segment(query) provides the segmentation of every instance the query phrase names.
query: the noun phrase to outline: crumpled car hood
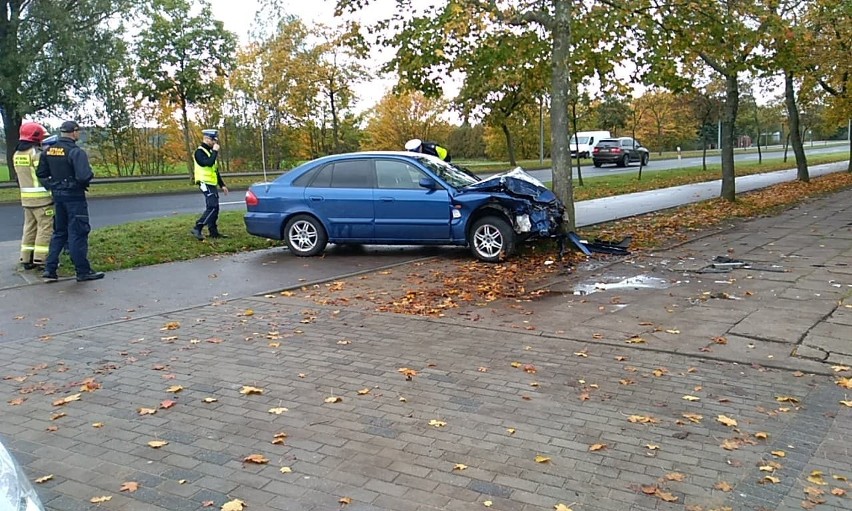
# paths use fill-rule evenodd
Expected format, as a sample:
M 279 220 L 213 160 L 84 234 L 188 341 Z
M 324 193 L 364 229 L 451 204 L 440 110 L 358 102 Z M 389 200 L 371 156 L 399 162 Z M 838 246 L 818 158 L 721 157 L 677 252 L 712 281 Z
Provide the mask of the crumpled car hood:
M 461 192 L 473 191 L 482 192 L 504 192 L 514 196 L 525 198 L 538 203 L 551 204 L 555 201 L 559 202 L 555 194 L 535 178 L 518 167 L 510 171 L 498 174 L 474 184 L 464 187 Z
M 565 209 L 563 204 L 556 195 L 538 180 L 519 168 L 493 176 L 477 183 L 469 185 L 461 189 L 459 195 L 479 193 L 490 195 L 489 200 L 501 205 L 512 219 L 514 230 L 519 233 L 527 233 L 541 237 L 556 235 L 562 223 Z

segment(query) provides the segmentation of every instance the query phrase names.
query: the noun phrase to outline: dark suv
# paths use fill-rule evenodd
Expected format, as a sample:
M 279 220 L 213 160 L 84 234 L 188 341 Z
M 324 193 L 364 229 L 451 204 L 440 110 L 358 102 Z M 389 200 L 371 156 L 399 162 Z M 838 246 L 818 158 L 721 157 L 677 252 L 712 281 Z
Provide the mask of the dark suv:
M 639 141 L 629 137 L 601 139 L 593 149 L 592 156 L 593 163 L 595 167 L 599 167 L 605 163 L 613 163 L 620 167 L 625 167 L 631 162 L 641 162 L 642 165 L 648 165 L 649 159 L 649 150 L 643 146 Z

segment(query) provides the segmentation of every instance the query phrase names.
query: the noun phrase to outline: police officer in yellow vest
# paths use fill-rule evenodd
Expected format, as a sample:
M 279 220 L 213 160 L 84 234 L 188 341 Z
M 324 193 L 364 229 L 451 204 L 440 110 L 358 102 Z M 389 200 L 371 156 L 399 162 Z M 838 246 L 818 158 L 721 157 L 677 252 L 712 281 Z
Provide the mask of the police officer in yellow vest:
M 417 152 L 430 155 L 435 156 L 444 161 L 450 163 L 452 159 L 448 149 L 445 148 L 434 142 L 422 141 L 419 139 L 410 139 L 405 145 L 405 149 L 408 151 Z
M 47 134 L 44 127 L 34 122 L 25 122 L 20 126 L 19 139 L 13 158 L 14 165 L 20 189 L 20 194 L 24 215 L 24 223 L 22 236 L 20 261 L 24 269 L 29 270 L 43 265 L 48 253 L 50 240 L 53 233 L 53 222 L 54 208 L 51 193 L 41 185 L 36 175 L 42 144 Z
M 205 198 L 206 209 L 190 232 L 199 240 L 204 240 L 202 229 L 206 224 L 210 238 L 222 238 L 227 237 L 219 232 L 217 224 L 219 212 L 219 187 L 227 196 L 228 190 L 218 170 L 218 130 L 205 128 L 202 132 L 202 142 L 194 154 L 194 180 L 199 186 Z

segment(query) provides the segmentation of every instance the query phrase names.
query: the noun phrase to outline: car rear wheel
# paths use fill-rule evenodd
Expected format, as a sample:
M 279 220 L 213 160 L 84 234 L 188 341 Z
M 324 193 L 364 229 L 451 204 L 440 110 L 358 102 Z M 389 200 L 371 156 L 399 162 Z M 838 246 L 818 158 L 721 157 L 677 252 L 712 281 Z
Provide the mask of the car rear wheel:
M 640 163 L 644 166 L 647 166 L 649 162 L 649 153 L 643 153 L 642 158 L 642 162 Z
M 593 160 L 593 163 L 594 167 L 601 167 L 602 163 L 601 162 L 597 160 Z
M 325 249 L 328 240 L 327 235 L 321 223 L 314 217 L 307 215 L 298 215 L 289 220 L 285 228 L 285 240 L 288 247 L 293 254 L 298 256 L 305 257 L 313 256 L 320 253 Z
M 620 162 L 619 161 L 618 166 L 622 167 L 626 167 L 629 165 L 630 161 L 630 156 L 626 153 L 622 158 Z
M 512 255 L 515 244 L 515 234 L 510 225 L 503 219 L 497 216 L 487 216 L 476 221 L 470 231 L 469 242 L 473 255 L 478 259 L 484 262 L 497 262 L 504 258 Z

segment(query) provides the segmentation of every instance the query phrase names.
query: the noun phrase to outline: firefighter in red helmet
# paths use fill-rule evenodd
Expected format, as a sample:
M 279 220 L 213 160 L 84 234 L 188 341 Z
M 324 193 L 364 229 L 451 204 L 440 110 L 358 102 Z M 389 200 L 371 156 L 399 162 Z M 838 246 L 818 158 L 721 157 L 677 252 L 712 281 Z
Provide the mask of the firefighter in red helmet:
M 41 185 L 36 175 L 36 171 L 41 153 L 42 143 L 47 136 L 47 130 L 36 122 L 25 122 L 20 126 L 19 139 L 13 158 L 14 165 L 20 190 L 20 196 L 24 214 L 24 221 L 21 248 L 20 261 L 24 269 L 28 270 L 44 265 L 53 231 L 53 200 L 50 192 Z

